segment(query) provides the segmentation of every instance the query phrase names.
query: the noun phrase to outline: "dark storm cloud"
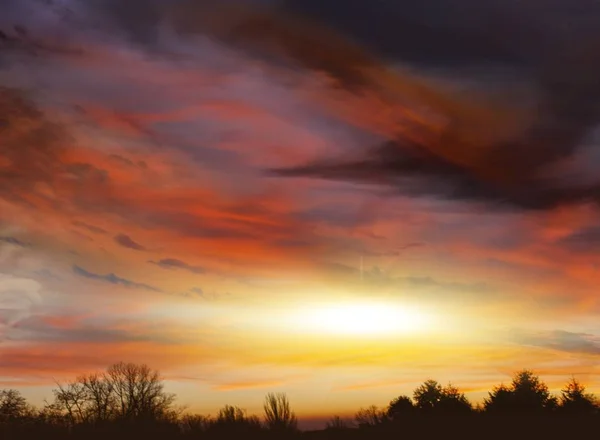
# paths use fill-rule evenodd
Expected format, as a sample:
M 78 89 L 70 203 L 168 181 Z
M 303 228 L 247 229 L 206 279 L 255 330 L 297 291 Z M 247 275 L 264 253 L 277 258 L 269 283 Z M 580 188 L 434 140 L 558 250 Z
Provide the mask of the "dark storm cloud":
M 185 270 L 191 272 L 195 274 L 202 274 L 206 273 L 206 269 L 198 266 L 194 266 L 187 263 L 178 259 L 168 258 L 169 259 L 164 259 L 157 261 L 150 261 L 150 263 L 157 265 L 164 269 L 180 269 Z
M 113 273 L 105 274 L 97 274 L 86 270 L 76 265 L 74 265 L 72 269 L 75 274 L 81 277 L 93 280 L 101 281 L 115 285 L 119 285 L 124 286 L 130 288 L 136 288 L 156 292 L 161 292 L 161 290 L 152 286 L 142 283 L 140 283 L 125 279 L 118 276 Z
M 403 193 L 432 195 L 452 199 L 480 200 L 532 209 L 543 209 L 566 203 L 600 199 L 600 185 L 565 186 L 540 175 L 547 166 L 573 156 L 590 131 L 600 122 L 600 3 L 584 0 L 575 5 L 560 1 L 544 2 L 482 2 L 451 0 L 433 0 L 409 4 L 388 1 L 376 2 L 353 0 L 340 9 L 334 1 L 289 0 L 284 2 L 288 8 L 314 16 L 345 33 L 390 60 L 410 63 L 425 69 L 438 68 L 446 72 L 472 65 L 484 72 L 492 72 L 500 66 L 510 67 L 526 80 L 539 96 L 538 108 L 530 126 L 516 138 L 482 145 L 467 142 L 463 132 L 482 129 L 457 114 L 445 113 L 451 122 L 437 140 L 416 146 L 401 135 L 380 146 L 370 148 L 354 160 L 342 159 L 335 162 L 318 161 L 289 170 L 282 170 L 281 174 L 375 183 L 392 187 Z M 496 89 L 504 87 L 500 76 L 487 87 Z
M 456 76 L 465 72 L 465 67 L 492 94 L 508 91 L 516 96 L 512 103 L 517 113 L 524 99 L 513 90 L 510 81 L 495 73 L 510 69 L 537 98 L 535 111 L 529 112 L 525 128 L 507 136 L 501 124 L 481 124 L 475 113 L 458 110 L 447 100 L 440 100 L 441 92 L 424 93 L 422 105 L 448 122 L 440 134 L 426 126 L 420 128 L 426 134 L 419 143 L 409 140 L 405 133 L 397 133 L 382 145 L 368 146 L 353 158 L 314 162 L 275 172 L 278 176 L 301 176 L 378 184 L 402 194 L 488 202 L 495 205 L 531 209 L 545 209 L 572 202 L 600 201 L 600 185 L 559 181 L 547 175 L 547 169 L 573 157 L 600 117 L 600 3 L 592 0 L 580 0 L 576 3 L 557 0 L 524 2 L 515 0 L 480 2 L 473 0 L 430 0 L 408 4 L 392 1 L 350 0 L 342 7 L 334 0 L 290 0 L 253 2 L 250 6 L 234 1 L 220 2 L 183 0 L 176 2 L 164 0 L 142 1 L 95 0 L 84 4 L 90 17 L 98 17 L 96 24 L 129 36 L 131 41 L 153 50 L 161 49 L 159 28 L 166 24 L 182 35 L 203 34 L 257 56 L 267 56 L 271 62 L 291 61 L 306 68 L 327 73 L 338 81 L 339 86 L 352 92 L 366 90 L 386 96 L 386 91 L 368 71 L 408 64 L 429 73 L 432 69 Z M 490 100 L 486 105 L 493 111 L 497 103 Z
M 130 237 L 128 235 L 122 234 L 118 234 L 118 235 L 114 237 L 115 242 L 124 247 L 127 248 L 139 251 L 147 251 L 146 247 L 145 247 L 140 244 L 136 242 Z
M 480 163 L 473 163 L 467 166 L 439 156 L 428 150 L 428 146 L 410 145 L 405 141 L 392 141 L 367 150 L 363 156 L 351 161 L 341 159 L 337 161 L 329 159 L 310 163 L 290 168 L 270 170 L 271 175 L 290 177 L 307 177 L 375 184 L 387 187 L 394 193 L 416 196 L 431 196 L 454 200 L 490 202 L 497 206 L 539 210 L 577 202 L 600 202 L 600 184 L 565 185 L 551 179 L 539 177 L 536 173 L 542 171 L 548 160 L 548 150 L 542 145 L 523 143 L 494 147 Z M 561 159 L 565 159 L 575 151 L 570 144 Z

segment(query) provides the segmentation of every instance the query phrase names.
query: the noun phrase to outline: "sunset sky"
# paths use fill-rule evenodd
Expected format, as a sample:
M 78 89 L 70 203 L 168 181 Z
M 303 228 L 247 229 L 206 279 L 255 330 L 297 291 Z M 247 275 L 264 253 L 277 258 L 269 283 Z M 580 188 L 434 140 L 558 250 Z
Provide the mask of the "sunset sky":
M 0 388 L 17 388 L 36 405 L 50 397 L 54 383 L 122 361 L 146 363 L 162 372 L 169 390 L 193 411 L 211 415 L 227 403 L 260 414 L 266 392 L 285 391 L 301 420 L 333 414 L 350 415 L 362 406 L 383 405 L 429 378 L 457 385 L 476 403 L 519 368 L 532 368 L 556 391 L 574 374 L 594 392 L 600 392 L 600 111 L 600 2 L 552 0 L 428 0 L 406 6 L 397 1 L 321 0 L 204 1 L 172 0 L 0 0 Z

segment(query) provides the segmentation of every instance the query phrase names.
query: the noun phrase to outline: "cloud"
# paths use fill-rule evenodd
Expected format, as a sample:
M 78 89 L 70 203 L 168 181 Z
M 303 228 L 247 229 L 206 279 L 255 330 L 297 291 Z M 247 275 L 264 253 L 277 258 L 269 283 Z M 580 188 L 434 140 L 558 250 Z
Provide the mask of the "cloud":
M 567 203 L 600 200 L 600 184 L 570 180 L 566 182 L 546 173 L 570 159 L 600 118 L 600 86 L 594 73 L 600 66 L 597 46 L 599 27 L 590 25 L 589 14 L 557 3 L 551 11 L 540 15 L 535 7 L 525 7 L 521 3 L 495 1 L 484 8 L 472 10 L 472 2 L 433 0 L 447 13 L 431 14 L 431 9 L 419 6 L 375 5 L 354 0 L 355 7 L 341 12 L 333 1 L 307 3 L 291 0 L 277 3 L 280 8 L 244 6 L 239 1 L 217 6 L 210 2 L 132 2 L 124 6 L 116 1 L 95 1 L 92 9 L 104 13 L 106 29 L 118 28 L 143 46 L 160 49 L 160 22 L 168 23 L 179 35 L 207 34 L 226 45 L 242 49 L 252 56 L 268 55 L 273 63 L 298 63 L 311 72 L 326 72 L 345 90 L 353 94 L 356 89 L 380 102 L 377 112 L 392 113 L 391 126 L 383 143 L 366 145 L 360 153 L 327 160 L 323 159 L 272 170 L 278 176 L 300 176 L 377 184 L 400 194 L 485 202 L 502 208 L 547 209 Z M 466 73 L 456 65 L 476 66 L 474 77 L 485 91 L 468 100 L 418 76 L 433 66 L 443 69 L 443 78 L 452 81 Z M 498 100 L 496 94 L 522 96 L 516 88 L 524 88 L 534 97 L 532 105 L 522 106 L 522 100 Z M 392 67 L 408 60 L 416 66 L 415 74 L 399 73 Z M 557 33 L 552 21 L 561 16 L 572 25 Z M 364 17 L 371 17 L 370 23 L 377 23 L 377 33 L 364 27 Z M 598 5 L 586 0 L 587 11 L 597 11 Z M 316 20 L 300 18 L 299 12 Z M 496 93 L 499 84 L 507 90 Z M 464 20 L 474 15 L 481 20 Z M 317 17 L 323 24 L 315 24 Z
M 36 186 L 42 183 L 50 183 L 65 170 L 60 158 L 65 149 L 67 136 L 62 126 L 49 120 L 21 90 L 0 86 L 0 131 L 3 139 L 0 145 L 0 188 L 4 198 L 20 199 L 21 193 L 26 190 L 36 193 Z
M 31 244 L 20 240 L 14 237 L 12 237 L 0 236 L 0 242 L 1 242 L 13 245 L 20 247 L 26 248 L 31 246 Z
M 72 222 L 73 225 L 87 230 L 93 233 L 100 234 L 106 234 L 107 232 L 105 229 L 79 221 L 76 221 Z
M 147 168 L 147 164 L 143 161 L 139 161 L 135 163 L 130 159 L 121 155 L 116 154 L 112 154 L 108 156 L 110 157 L 109 158 L 116 163 L 120 164 L 120 165 L 132 168 L 146 169 Z
M 162 292 L 162 290 L 152 286 L 145 284 L 132 281 L 119 277 L 113 273 L 110 273 L 105 275 L 93 273 L 86 270 L 76 265 L 72 267 L 74 273 L 79 276 L 89 279 L 94 280 L 101 281 L 115 285 L 121 285 L 130 288 L 136 288 L 156 292 Z
M 73 343 L 79 343 L 100 344 L 111 343 L 115 344 L 133 342 L 177 343 L 172 337 L 162 332 L 155 332 L 149 322 L 134 322 L 133 327 L 130 323 L 124 328 L 119 328 L 124 324 L 117 321 L 95 322 L 86 322 L 85 316 L 55 316 L 41 315 L 32 315 L 20 321 L 18 326 L 12 329 L 8 337 L 11 341 L 26 342 Z
M 512 332 L 512 340 L 518 344 L 533 346 L 571 353 L 579 353 L 596 355 L 600 355 L 600 337 L 585 333 L 577 333 L 561 330 L 556 330 L 548 332 L 540 332 L 536 333 L 517 330 Z
M 0 274 L 0 341 L 6 339 L 9 335 L 11 328 L 34 313 L 35 309 L 42 303 L 43 299 L 40 293 L 41 289 L 41 285 L 32 279 L 20 278 L 4 274 Z
M 262 381 L 244 381 L 234 382 L 220 383 L 212 387 L 218 391 L 233 391 L 242 390 L 257 389 L 279 387 L 283 385 L 283 381 L 273 380 L 266 380 Z
M 527 157 L 533 146 L 526 142 L 520 145 L 516 144 L 491 149 L 481 161 L 466 166 L 441 156 L 425 147 L 400 140 L 389 142 L 366 151 L 365 156 L 352 161 L 318 160 L 312 163 L 284 169 L 270 170 L 270 174 L 286 177 L 309 177 L 367 183 L 383 186 L 401 195 L 437 197 L 455 200 L 485 202 L 498 208 L 518 208 L 532 210 L 543 210 L 574 202 L 589 202 L 600 203 L 600 184 L 593 183 L 580 186 L 549 186 L 547 179 L 535 178 L 535 172 L 542 169 L 548 152 L 538 151 Z M 500 164 L 496 172 L 491 169 L 493 163 Z M 474 148 L 464 145 L 465 149 Z M 524 166 L 530 167 L 531 173 Z
M 60 120 L 64 114 L 44 112 L 32 98 L 32 92 L 26 93 L 23 89 L 0 85 L 0 131 L 2 138 L 0 145 L 0 186 L 1 198 L 13 204 L 36 209 L 41 205 L 49 209 L 62 210 L 75 206 L 84 206 L 94 200 L 97 206 L 102 198 L 110 198 L 110 177 L 107 171 L 81 158 L 86 149 L 78 149 L 67 124 Z
M 201 288 L 196 287 L 191 289 L 190 288 L 190 293 L 191 292 L 202 297 L 203 295 L 204 297 L 204 290 Z
M 297 166 L 273 169 L 276 176 L 321 178 L 379 185 L 403 195 L 438 197 L 453 200 L 484 202 L 497 207 L 542 210 L 569 203 L 600 202 L 600 183 L 582 182 L 575 177 L 565 180 L 556 176 L 552 169 L 561 167 L 576 155 L 583 142 L 600 122 L 600 84 L 593 73 L 600 68 L 600 57 L 597 42 L 600 36 L 600 27 L 591 25 L 587 15 L 558 3 L 551 13 L 539 14 L 532 8 L 498 2 L 474 12 L 458 1 L 450 1 L 452 13 L 436 16 L 429 8 L 382 5 L 356 1 L 356 7 L 341 12 L 333 2 L 309 2 L 287 1 L 288 8 L 311 13 L 379 53 L 386 54 L 399 64 L 408 59 L 426 74 L 431 66 L 445 69 L 441 75 L 448 83 L 473 74 L 481 89 L 473 99 L 460 96 L 415 77 L 389 73 L 384 76 L 385 62 L 359 62 L 357 57 L 345 57 L 335 67 L 344 71 L 379 72 L 372 75 L 363 74 L 362 88 L 393 103 L 399 93 L 411 102 L 403 112 L 401 100 L 389 107 L 398 111 L 397 126 L 408 125 L 387 134 L 388 139 L 380 144 L 366 145 L 361 153 L 311 161 Z M 289 28 L 285 37 L 279 34 L 277 24 L 260 34 L 264 40 L 302 41 L 309 27 Z M 507 102 L 495 95 L 499 84 L 507 96 L 518 95 L 521 87 L 532 97 L 532 104 L 523 105 L 523 99 Z M 287 53 L 314 69 L 315 50 L 306 50 L 301 54 L 287 49 Z M 573 25 L 571 29 L 557 34 L 551 20 L 561 16 Z M 329 48 L 323 53 L 333 53 L 334 38 L 327 38 L 312 47 Z M 422 121 L 410 122 L 403 116 L 412 111 L 423 115 Z M 467 62 L 484 75 L 458 69 Z M 588 11 L 598 11 L 598 3 L 587 2 Z M 363 26 L 367 23 L 377 23 L 378 33 Z M 482 17 L 481 25 L 464 17 Z M 429 109 L 424 114 L 416 110 L 421 106 Z M 508 18 L 520 16 L 516 23 Z M 529 44 L 521 44 L 525 35 Z
M 582 253 L 596 253 L 600 252 L 600 227 L 593 227 L 578 231 L 560 239 L 557 244 L 573 252 Z
M 188 271 L 197 274 L 202 274 L 206 273 L 206 269 L 202 267 L 198 266 L 194 266 L 177 259 L 170 258 L 168 259 L 164 259 L 157 261 L 148 261 L 151 263 L 159 266 L 165 269 L 180 269 Z
M 128 235 L 122 234 L 118 234 L 118 235 L 114 237 L 115 242 L 124 247 L 135 250 L 140 251 L 146 251 L 147 249 L 143 246 L 131 239 Z

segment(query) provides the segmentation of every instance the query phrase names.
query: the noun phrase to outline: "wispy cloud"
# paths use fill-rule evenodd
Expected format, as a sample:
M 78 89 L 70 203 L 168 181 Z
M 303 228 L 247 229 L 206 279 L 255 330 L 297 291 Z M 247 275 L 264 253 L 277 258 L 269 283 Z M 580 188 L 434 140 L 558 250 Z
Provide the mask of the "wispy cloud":
M 137 288 L 150 291 L 157 292 L 161 292 L 162 290 L 144 283 L 140 283 L 122 278 L 118 276 L 113 273 L 105 274 L 97 274 L 86 270 L 76 265 L 72 267 L 74 273 L 77 275 L 88 279 L 100 281 L 108 283 L 115 285 L 120 285 L 131 288 Z
M 191 265 L 183 261 L 178 259 L 169 258 L 156 261 L 150 261 L 148 262 L 159 266 L 164 269 L 180 269 L 188 271 L 197 274 L 203 274 L 207 272 L 205 268 L 198 266 Z
M 31 244 L 23 241 L 14 237 L 0 236 L 0 242 L 2 242 L 20 247 L 26 248 L 31 246 Z
M 243 382 L 235 382 L 221 383 L 212 387 L 216 390 L 221 391 L 232 391 L 254 389 L 259 389 L 277 387 L 281 386 L 285 382 L 281 381 L 245 381 Z
M 561 330 L 556 330 L 548 332 L 513 331 L 512 336 L 514 341 L 519 344 L 540 347 L 560 351 L 572 353 L 583 353 L 587 354 L 600 355 L 600 337 L 591 334 L 572 332 Z
M 124 247 L 127 248 L 139 251 L 145 251 L 148 249 L 147 248 L 136 242 L 130 237 L 128 235 L 122 234 L 118 234 L 118 235 L 114 237 L 115 242 Z
M 74 221 L 72 224 L 75 226 L 82 228 L 90 232 L 98 234 L 105 234 L 108 232 L 104 229 L 81 221 Z

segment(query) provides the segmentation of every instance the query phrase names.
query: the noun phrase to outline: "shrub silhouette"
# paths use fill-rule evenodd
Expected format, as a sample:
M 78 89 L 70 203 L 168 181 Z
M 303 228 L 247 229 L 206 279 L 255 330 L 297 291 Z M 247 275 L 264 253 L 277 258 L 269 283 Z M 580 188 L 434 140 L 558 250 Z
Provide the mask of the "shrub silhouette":
M 355 415 L 355 420 L 359 428 L 364 428 L 373 427 L 378 425 L 387 421 L 387 411 L 380 408 L 374 405 L 365 408 L 361 408 Z
M 297 428 L 297 419 L 293 411 L 291 411 L 289 401 L 285 393 L 270 393 L 265 397 L 265 401 L 263 406 L 265 415 L 265 424 L 270 430 L 277 431 L 295 431 Z
M 333 430 L 343 430 L 348 429 L 352 426 L 347 421 L 336 415 L 331 418 L 326 424 L 326 429 Z

